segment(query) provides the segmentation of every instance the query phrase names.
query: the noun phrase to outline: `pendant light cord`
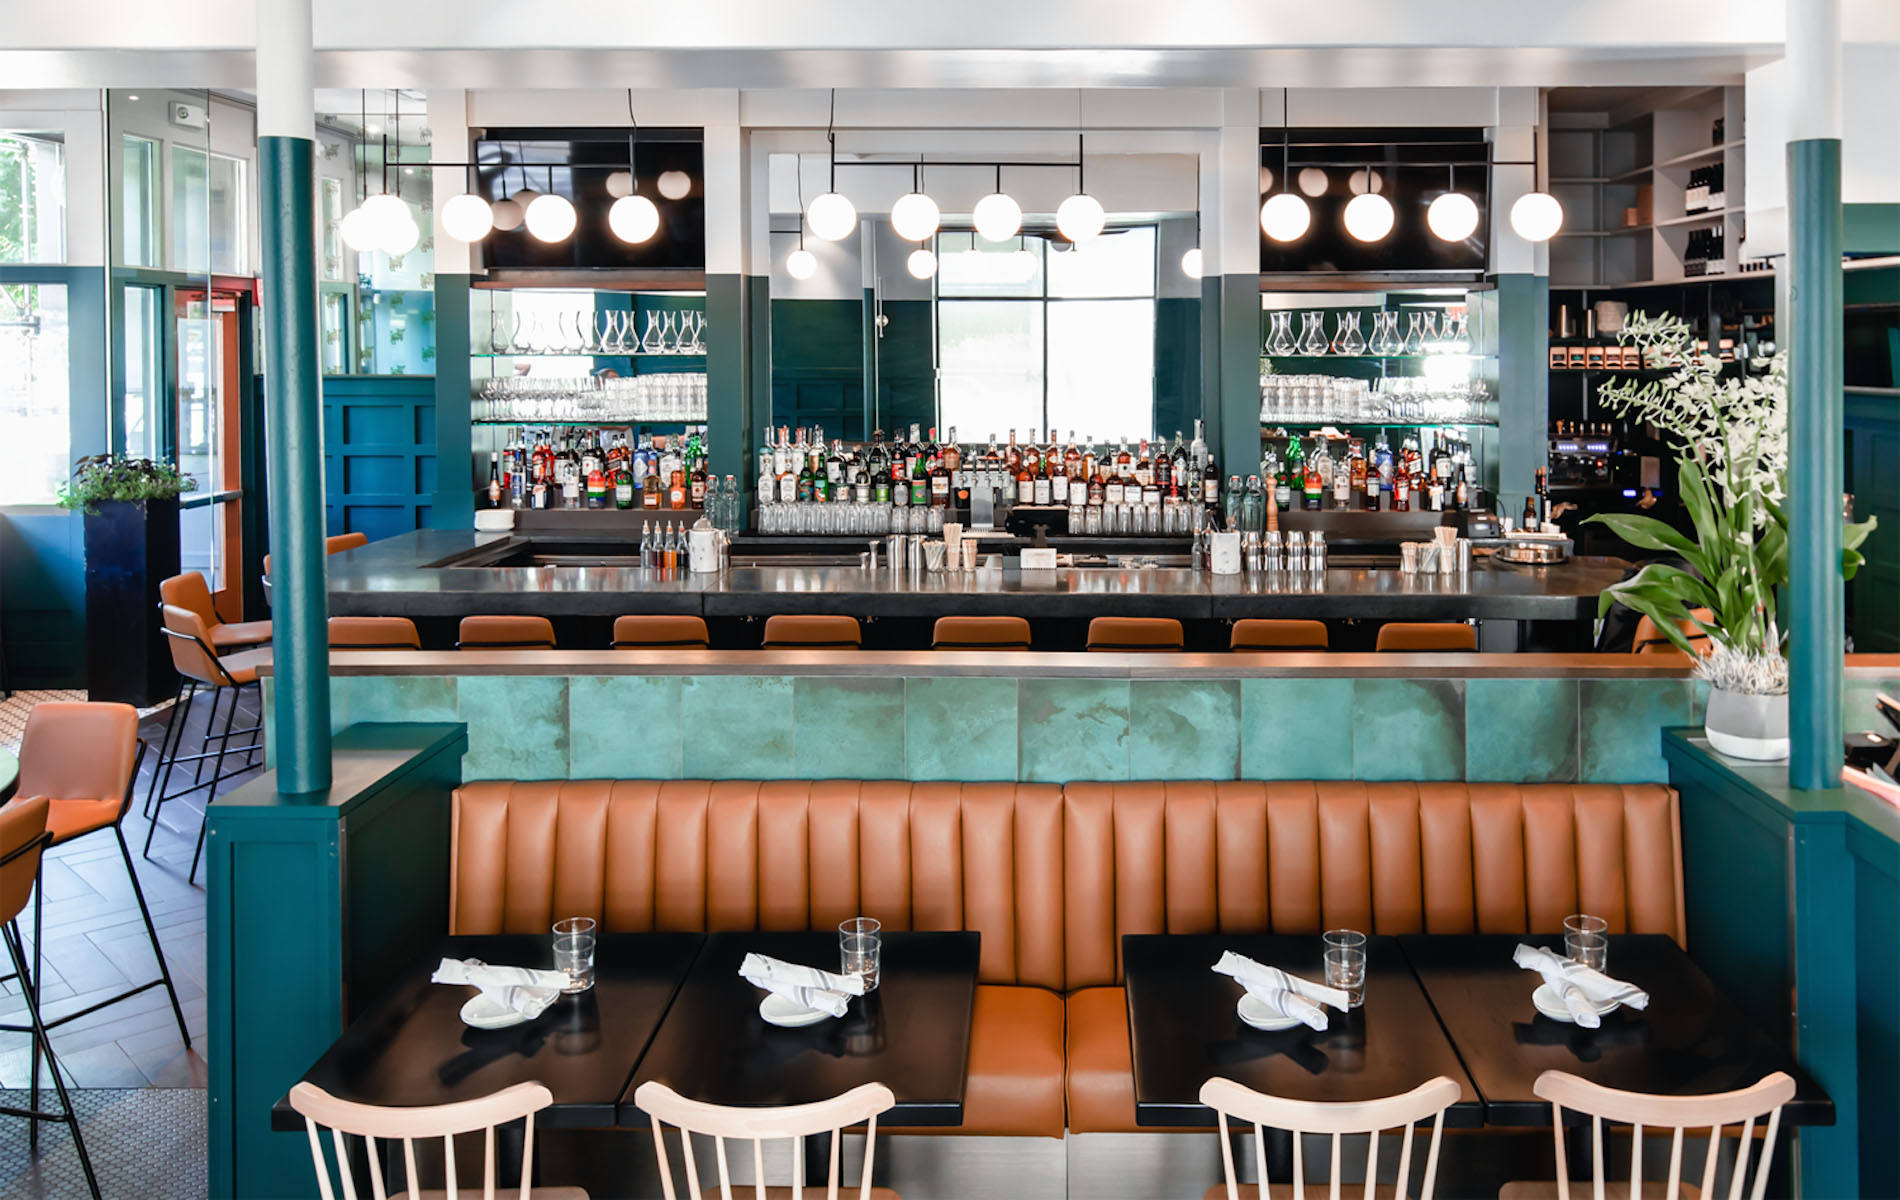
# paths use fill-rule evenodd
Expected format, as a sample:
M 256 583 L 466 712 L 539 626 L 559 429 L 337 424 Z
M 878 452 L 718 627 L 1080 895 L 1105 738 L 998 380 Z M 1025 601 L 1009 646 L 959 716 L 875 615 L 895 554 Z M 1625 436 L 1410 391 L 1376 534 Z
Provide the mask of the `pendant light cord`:
M 401 195 L 401 160 L 402 140 L 400 102 L 400 88 L 392 89 L 394 115 L 393 120 L 394 131 L 397 149 L 396 196 L 400 201 Z M 387 176 L 387 151 L 385 157 L 385 190 L 388 191 Z
M 835 128 L 836 106 L 836 87 L 830 90 L 830 107 L 827 130 L 827 139 L 829 150 L 829 192 L 836 194 L 836 143 Z
M 1287 191 L 1290 187 L 1290 88 L 1283 87 L 1283 151 L 1282 190 Z
M 802 192 L 802 154 L 795 154 L 795 185 L 797 190 L 798 208 L 800 216 L 798 226 L 799 249 L 804 250 L 805 207 Z
M 639 133 L 639 126 L 635 115 L 632 90 L 630 87 L 627 91 L 627 104 L 632 131 L 629 136 L 629 169 L 630 185 L 629 196 L 637 193 L 637 144 Z

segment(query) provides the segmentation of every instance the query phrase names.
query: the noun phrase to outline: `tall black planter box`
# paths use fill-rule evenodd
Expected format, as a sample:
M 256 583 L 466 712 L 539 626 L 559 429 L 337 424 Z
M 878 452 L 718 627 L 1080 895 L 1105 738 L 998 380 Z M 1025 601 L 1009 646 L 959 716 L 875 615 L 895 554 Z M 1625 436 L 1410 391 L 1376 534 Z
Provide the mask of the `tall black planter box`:
M 85 515 L 87 687 L 91 700 L 124 702 L 143 707 L 159 703 L 173 695 L 178 683 L 158 606 L 160 582 L 179 573 L 181 561 L 178 500 L 99 502 L 96 513 Z

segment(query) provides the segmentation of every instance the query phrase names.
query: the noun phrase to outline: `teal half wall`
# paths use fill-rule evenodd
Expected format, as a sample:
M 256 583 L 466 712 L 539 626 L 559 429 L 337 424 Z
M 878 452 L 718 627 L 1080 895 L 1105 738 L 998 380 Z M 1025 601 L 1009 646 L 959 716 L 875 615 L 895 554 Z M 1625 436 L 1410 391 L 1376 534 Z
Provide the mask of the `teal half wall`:
M 323 379 L 325 486 L 328 533 L 364 532 L 373 540 L 430 526 L 437 490 L 437 392 L 432 376 L 333 376 Z

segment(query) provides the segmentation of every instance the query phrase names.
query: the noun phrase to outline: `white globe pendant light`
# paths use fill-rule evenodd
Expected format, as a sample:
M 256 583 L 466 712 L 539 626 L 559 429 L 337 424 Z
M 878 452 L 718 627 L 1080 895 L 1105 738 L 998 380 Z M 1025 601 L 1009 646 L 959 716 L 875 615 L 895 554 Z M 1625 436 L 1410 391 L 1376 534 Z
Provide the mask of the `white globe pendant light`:
M 1316 198 L 1326 193 L 1329 187 L 1329 181 L 1325 171 L 1318 167 L 1309 166 L 1301 169 L 1297 177 L 1299 189 L 1308 196 Z
M 906 263 L 907 269 L 911 276 L 920 280 L 929 279 L 936 274 L 938 264 L 936 256 L 931 250 L 920 248 L 910 252 Z
M 1204 274 L 1204 257 L 1202 249 L 1197 246 L 1184 252 L 1181 261 L 1181 270 L 1186 277 L 1192 279 L 1202 279 Z
M 607 213 L 610 229 L 617 238 L 630 244 L 641 244 L 650 239 L 659 229 L 660 215 L 656 205 L 647 197 L 636 194 L 629 194 L 616 200 Z
M 511 198 L 505 198 L 493 203 L 490 208 L 494 229 L 505 231 L 512 231 L 520 228 L 525 218 L 525 212 L 521 205 Z
M 1395 216 L 1391 203 L 1381 195 L 1368 191 L 1353 198 L 1347 205 L 1343 214 L 1345 227 L 1350 235 L 1361 242 L 1377 242 L 1386 237 L 1393 228 Z
M 854 204 L 841 193 L 831 191 L 814 198 L 807 211 L 807 220 L 814 235 L 828 241 L 839 241 L 857 229 L 858 219 Z
M 633 186 L 632 172 L 625 170 L 616 170 L 607 176 L 605 182 L 605 188 L 609 195 L 617 199 L 626 197 L 632 194 Z
M 525 215 L 526 209 L 542 194 L 531 187 L 525 187 L 508 197 L 519 205 Z
M 1521 196 L 1514 202 L 1510 211 L 1510 220 L 1513 230 L 1522 238 L 1531 242 L 1546 242 L 1562 228 L 1564 214 L 1560 203 L 1551 195 L 1541 192 L 1530 192 Z
M 408 208 L 398 196 L 385 192 L 367 197 L 360 207 L 369 223 L 377 249 L 390 240 L 403 222 L 412 220 Z
M 1016 235 L 1022 228 L 1022 210 L 1015 200 L 1000 190 L 1000 168 L 998 190 L 980 199 L 973 209 L 973 224 L 978 235 L 989 241 L 1003 241 Z
M 818 264 L 815 255 L 801 245 L 787 256 L 785 267 L 788 274 L 795 280 L 809 280 L 816 272 Z
M 373 215 L 368 213 L 360 206 L 345 214 L 339 225 L 339 232 L 345 243 L 355 252 L 369 252 L 377 249 L 380 240 Z
M 484 238 L 495 225 L 491 207 L 481 196 L 465 193 L 449 198 L 444 204 L 441 215 L 442 226 L 449 235 L 457 240 L 468 243 L 477 242 Z
M 394 256 L 406 254 L 419 245 L 420 235 L 419 225 L 411 218 L 406 218 L 383 231 L 384 235 L 381 247 L 387 254 Z
M 1105 225 L 1105 213 L 1102 205 L 1087 193 L 1078 193 L 1067 198 L 1058 206 L 1056 217 L 1057 230 L 1071 242 L 1080 245 L 1100 235 Z
M 659 175 L 656 186 L 662 196 L 670 200 L 684 199 L 691 191 L 691 178 L 686 172 L 670 168 Z
M 1290 242 L 1302 237 L 1310 227 L 1311 211 L 1304 199 L 1294 193 L 1282 192 L 1269 197 L 1262 207 L 1260 221 L 1263 232 L 1275 241 Z
M 530 234 L 541 241 L 550 243 L 564 240 L 574 232 L 577 222 L 575 207 L 565 197 L 552 193 L 538 195 L 525 209 L 525 222 Z
M 1449 191 L 1433 199 L 1427 210 L 1427 223 L 1434 235 L 1446 242 L 1459 242 L 1471 236 L 1476 230 L 1480 215 L 1476 204 L 1470 197 L 1460 192 Z
M 922 191 L 915 190 L 899 198 L 893 205 L 890 214 L 892 229 L 899 237 L 909 241 L 924 241 L 936 233 L 940 226 L 941 214 L 938 204 Z

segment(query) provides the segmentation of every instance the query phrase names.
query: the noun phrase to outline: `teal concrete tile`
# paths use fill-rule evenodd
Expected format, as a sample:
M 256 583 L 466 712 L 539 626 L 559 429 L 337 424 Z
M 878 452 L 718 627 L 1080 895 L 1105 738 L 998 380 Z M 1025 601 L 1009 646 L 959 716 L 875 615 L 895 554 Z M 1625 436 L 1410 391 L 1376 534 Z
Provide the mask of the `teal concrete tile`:
M 905 681 L 899 677 L 799 677 L 793 684 L 796 777 L 807 779 L 903 779 L 906 767 Z
M 1197 779 L 1235 779 L 1239 774 L 1241 742 L 1241 692 L 1239 680 L 1137 680 L 1130 682 L 1130 710 L 1129 778 L 1142 780 Z
M 407 722 L 452 721 L 458 719 L 458 677 L 442 676 L 382 675 L 378 676 L 338 676 L 332 678 L 332 723 L 337 727 L 360 722 Z
M 1129 758 L 1130 682 L 1123 680 L 1067 679 L 1024 679 L 1019 682 L 1018 727 L 1020 778 L 1031 781 L 1064 783 L 1077 780 L 1119 780 L 1128 778 Z
M 1900 699 L 1900 679 L 1850 679 L 1845 682 L 1843 698 L 1843 729 L 1848 732 L 1871 730 L 1891 732 L 1891 728 L 1875 707 L 1875 697 L 1882 693 Z
M 1661 752 L 1661 729 L 1689 724 L 1692 690 L 1688 679 L 1586 679 L 1579 681 L 1579 781 L 1593 783 L 1667 782 L 1667 767 Z
M 1710 689 L 1709 683 L 1704 679 L 1692 677 L 1689 681 L 1691 690 L 1690 725 L 1700 727 L 1705 719 Z
M 1466 778 L 1473 781 L 1530 782 L 1574 782 L 1578 774 L 1578 687 L 1574 679 L 1472 678 L 1465 683 L 1465 740 Z
M 1352 728 L 1354 778 L 1371 781 L 1455 780 L 1464 778 L 1465 762 L 1464 680 L 1359 678 L 1353 681 Z
M 1006 678 L 919 677 L 905 680 L 907 778 L 912 780 L 1011 781 L 1018 779 L 1017 680 Z
M 1346 678 L 1252 678 L 1241 681 L 1242 717 L 1241 777 L 1249 779 L 1350 779 L 1354 777 L 1353 715 L 1353 680 Z
M 566 677 L 518 676 L 462 676 L 456 689 L 460 719 L 468 726 L 469 749 L 463 764 L 464 779 L 546 780 L 568 778 L 568 681 Z
M 682 678 L 678 676 L 618 676 L 575 676 L 568 681 L 569 778 L 582 779 L 680 779 L 683 765 Z
M 683 775 L 695 779 L 779 779 L 791 777 L 795 766 L 793 679 L 781 676 L 689 676 L 682 680 Z

